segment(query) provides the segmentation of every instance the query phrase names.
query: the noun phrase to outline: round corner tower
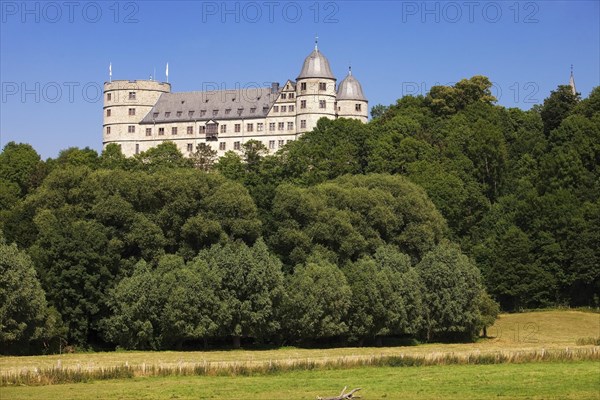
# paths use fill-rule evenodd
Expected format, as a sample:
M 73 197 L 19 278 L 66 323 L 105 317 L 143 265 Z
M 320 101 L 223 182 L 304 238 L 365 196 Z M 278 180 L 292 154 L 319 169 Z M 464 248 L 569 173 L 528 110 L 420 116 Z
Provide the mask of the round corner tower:
M 348 74 L 340 83 L 337 93 L 337 116 L 341 118 L 346 118 L 357 119 L 364 123 L 368 122 L 368 102 L 363 92 L 362 87 L 358 80 L 353 76 L 350 68 Z
M 103 147 L 111 143 L 117 143 L 121 145 L 123 154 L 130 155 L 136 153 L 135 145 L 136 141 L 142 140 L 144 136 L 139 123 L 155 105 L 161 95 L 171 91 L 171 84 L 150 80 L 115 80 L 110 82 L 105 82 L 103 96 L 104 100 L 103 109 Z
M 332 72 L 327 58 L 319 51 L 315 44 L 315 49 L 306 58 L 300 73 L 296 80 L 296 105 L 297 111 L 296 124 L 299 133 L 310 131 L 315 128 L 317 122 L 320 118 L 325 117 L 332 119 L 336 119 L 336 79 Z

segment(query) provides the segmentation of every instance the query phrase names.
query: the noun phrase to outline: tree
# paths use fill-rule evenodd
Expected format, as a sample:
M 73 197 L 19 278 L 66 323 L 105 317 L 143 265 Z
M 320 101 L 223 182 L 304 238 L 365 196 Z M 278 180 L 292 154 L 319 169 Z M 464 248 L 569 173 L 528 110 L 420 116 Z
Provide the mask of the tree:
M 499 304 L 492 299 L 486 291 L 482 291 L 479 296 L 477 302 L 479 305 L 479 310 L 481 317 L 481 322 L 483 333 L 483 337 L 487 339 L 487 328 L 494 324 L 500 312 L 500 308 Z
M 244 179 L 246 172 L 245 167 L 240 156 L 236 153 L 232 151 L 227 151 L 218 161 L 215 165 L 215 169 L 228 179 L 240 182 Z
M 544 132 L 547 136 L 552 131 L 560 126 L 561 122 L 566 118 L 575 107 L 579 101 L 580 97 L 579 94 L 573 94 L 570 86 L 566 85 L 559 85 L 556 90 L 552 91 L 549 97 L 544 100 L 540 113 L 544 126 Z
M 124 156 L 122 152 L 121 145 L 116 143 L 108 143 L 104 149 L 100 157 L 100 167 L 108 169 L 127 169 L 132 166 L 132 160 Z
M 120 346 L 127 349 L 160 349 L 160 343 L 158 338 L 160 322 L 162 318 L 162 305 L 163 299 L 160 292 L 161 284 L 160 274 L 154 272 L 145 261 L 140 261 L 135 267 L 132 276 L 122 279 L 110 293 L 107 300 L 111 313 L 100 324 L 104 337 L 110 342 L 116 343 Z
M 3 354 L 16 353 L 29 353 L 31 343 L 43 337 L 49 315 L 44 291 L 41 286 L 31 259 L 15 245 L 6 245 L 0 231 L 0 348 Z
M 0 179 L 18 185 L 20 193 L 19 197 L 24 196 L 34 187 L 32 179 L 41 160 L 38 154 L 30 144 L 18 144 L 11 141 L 5 145 L 0 155 Z
M 371 108 L 371 118 L 374 119 L 378 118 L 385 114 L 385 113 L 388 109 L 388 106 L 385 106 L 381 104 L 377 104 Z
M 76 147 L 71 147 L 60 151 L 58 157 L 54 160 L 50 161 L 52 165 L 65 166 L 67 165 L 72 166 L 85 166 L 91 169 L 96 169 L 99 165 L 99 160 L 98 153 L 94 150 L 87 147 L 80 149 Z
M 439 116 L 446 116 L 454 114 L 470 105 L 478 103 L 489 104 L 495 103 L 496 99 L 491 93 L 492 84 L 488 78 L 484 76 L 474 76 L 469 79 L 463 79 L 453 86 L 433 86 L 426 97 L 426 103 L 434 113 Z
M 189 167 L 191 165 L 191 161 L 183 156 L 174 142 L 169 141 L 165 141 L 156 146 L 149 149 L 134 156 L 138 163 L 139 168 L 150 171 L 155 171 L 164 169 Z
M 250 337 L 260 341 L 266 340 L 280 330 L 279 321 L 274 319 L 275 311 L 281 300 L 283 288 L 283 274 L 280 261 L 274 256 L 270 254 L 268 248 L 262 240 L 258 240 L 251 248 L 242 242 L 229 242 L 224 245 L 214 245 L 209 249 L 200 252 L 197 258 L 206 262 L 210 271 L 218 277 L 220 284 L 218 291 L 218 298 L 222 304 L 219 325 L 222 330 L 221 334 L 233 337 L 233 348 L 240 348 L 242 338 Z
M 304 263 L 314 247 L 321 246 L 337 255 L 341 264 L 349 260 L 355 261 L 364 255 L 373 254 L 378 247 L 386 243 L 396 245 L 403 252 L 418 260 L 446 234 L 445 222 L 423 190 L 402 176 L 374 175 L 343 176 L 333 181 L 307 188 L 300 188 L 285 184 L 278 187 L 273 203 L 273 219 L 274 227 L 269 240 L 275 250 L 289 267 Z
M 250 140 L 242 144 L 242 152 L 244 161 L 246 164 L 246 169 L 249 171 L 253 171 L 257 169 L 263 156 L 267 154 L 268 150 L 264 144 L 260 141 L 256 140 Z
M 294 273 L 288 280 L 286 287 L 286 294 L 283 307 L 283 321 L 285 325 L 284 331 L 287 337 L 297 340 L 306 340 L 344 336 L 348 334 L 347 316 L 350 309 L 352 293 L 346 278 L 340 269 L 335 265 L 326 261 L 320 261 L 316 259 L 310 261 L 305 265 L 297 267 Z
M 422 261 L 416 266 L 424 286 L 424 300 L 426 313 L 425 324 L 425 336 L 428 341 L 436 339 L 453 340 L 471 340 L 475 338 L 481 325 L 478 300 L 482 290 L 480 273 L 476 266 L 462 253 L 457 246 L 446 243 L 442 243 L 425 255 Z
M 214 164 L 217 157 L 217 150 L 212 150 L 211 146 L 204 143 L 201 143 L 197 145 L 195 152 L 191 154 L 191 161 L 194 167 L 203 171 L 207 172 L 212 170 Z

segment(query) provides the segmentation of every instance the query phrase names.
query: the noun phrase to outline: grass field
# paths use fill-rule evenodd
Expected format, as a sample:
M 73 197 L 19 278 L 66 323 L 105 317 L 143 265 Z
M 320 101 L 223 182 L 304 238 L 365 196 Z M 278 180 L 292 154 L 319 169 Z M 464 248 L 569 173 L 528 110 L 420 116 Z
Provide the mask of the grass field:
M 499 398 L 510 399 L 598 399 L 600 387 L 600 364 L 593 362 L 578 362 L 574 363 L 539 363 L 468 366 L 436 366 L 405 368 L 361 368 L 341 370 L 303 371 L 266 376 L 236 377 L 156 377 L 37 387 L 1 387 L 1 399 L 42 399 L 47 400 L 86 399 L 206 399 L 221 400 L 254 399 L 258 400 L 291 399 L 297 400 L 336 395 L 345 386 L 362 388 L 361 395 L 364 400 L 389 399 L 454 399 L 458 400 Z
M 258 366 L 274 363 L 322 363 L 340 362 L 352 365 L 353 360 L 363 360 L 368 358 L 404 356 L 409 357 L 467 357 L 498 353 L 513 355 L 544 351 L 593 351 L 596 355 L 591 361 L 573 361 L 486 365 L 438 365 L 409 368 L 387 367 L 320 368 L 312 371 L 297 370 L 268 374 L 252 373 L 253 376 L 188 376 L 150 377 L 135 373 L 136 378 L 45 386 L 18 386 L 0 387 L 0 399 L 80 399 L 89 398 L 212 399 L 314 399 L 317 395 L 328 396 L 336 394 L 345 385 L 363 387 L 363 399 L 462 399 L 495 397 L 512 398 L 600 399 L 600 363 L 598 359 L 598 346 L 578 345 L 578 340 L 600 337 L 600 314 L 575 311 L 541 311 L 521 314 L 503 314 L 488 333 L 492 338 L 469 344 L 430 344 L 406 347 L 315 349 L 286 348 L 277 350 L 249 350 L 194 352 L 131 352 L 89 353 L 27 357 L 0 357 L 0 374 L 17 374 L 39 368 L 90 370 L 127 365 L 140 371 L 140 366 L 156 367 L 174 370 L 183 366 L 205 364 L 227 366 L 235 365 Z

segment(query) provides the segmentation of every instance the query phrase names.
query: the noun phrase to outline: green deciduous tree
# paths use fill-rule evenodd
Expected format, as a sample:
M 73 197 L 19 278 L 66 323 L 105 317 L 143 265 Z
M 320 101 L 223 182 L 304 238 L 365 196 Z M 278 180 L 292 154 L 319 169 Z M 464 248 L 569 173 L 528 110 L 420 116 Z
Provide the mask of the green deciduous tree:
M 263 240 L 259 240 L 251 248 L 242 242 L 229 242 L 224 245 L 215 245 L 210 248 L 199 253 L 198 259 L 203 260 L 208 264 L 208 269 L 219 278 L 220 286 L 218 290 L 218 297 L 222 304 L 219 324 L 222 334 L 233 338 L 234 347 L 240 348 L 242 338 L 249 337 L 259 341 L 267 340 L 279 330 L 279 321 L 274 318 L 276 309 L 281 300 L 283 292 L 283 274 L 280 261 L 270 253 Z
M 442 243 L 426 255 L 422 261 L 416 266 L 424 286 L 425 320 L 425 336 L 428 341 L 437 339 L 452 340 L 471 340 L 475 338 L 481 326 L 481 319 L 478 301 L 482 289 L 480 273 L 476 266 L 461 252 L 457 246 L 446 243 Z

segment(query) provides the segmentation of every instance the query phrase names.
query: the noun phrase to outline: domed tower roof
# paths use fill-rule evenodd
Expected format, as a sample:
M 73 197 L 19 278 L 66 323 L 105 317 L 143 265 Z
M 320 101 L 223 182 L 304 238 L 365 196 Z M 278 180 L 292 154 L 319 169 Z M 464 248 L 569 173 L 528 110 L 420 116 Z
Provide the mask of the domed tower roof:
M 357 79 L 353 76 L 350 68 L 348 75 L 340 82 L 337 93 L 337 100 L 353 100 L 368 101 L 364 95 L 361 85 Z
M 306 58 L 300 73 L 297 79 L 308 78 L 324 78 L 335 79 L 330 67 L 329 62 L 325 56 L 319 51 L 317 45 L 315 45 L 315 48 Z

